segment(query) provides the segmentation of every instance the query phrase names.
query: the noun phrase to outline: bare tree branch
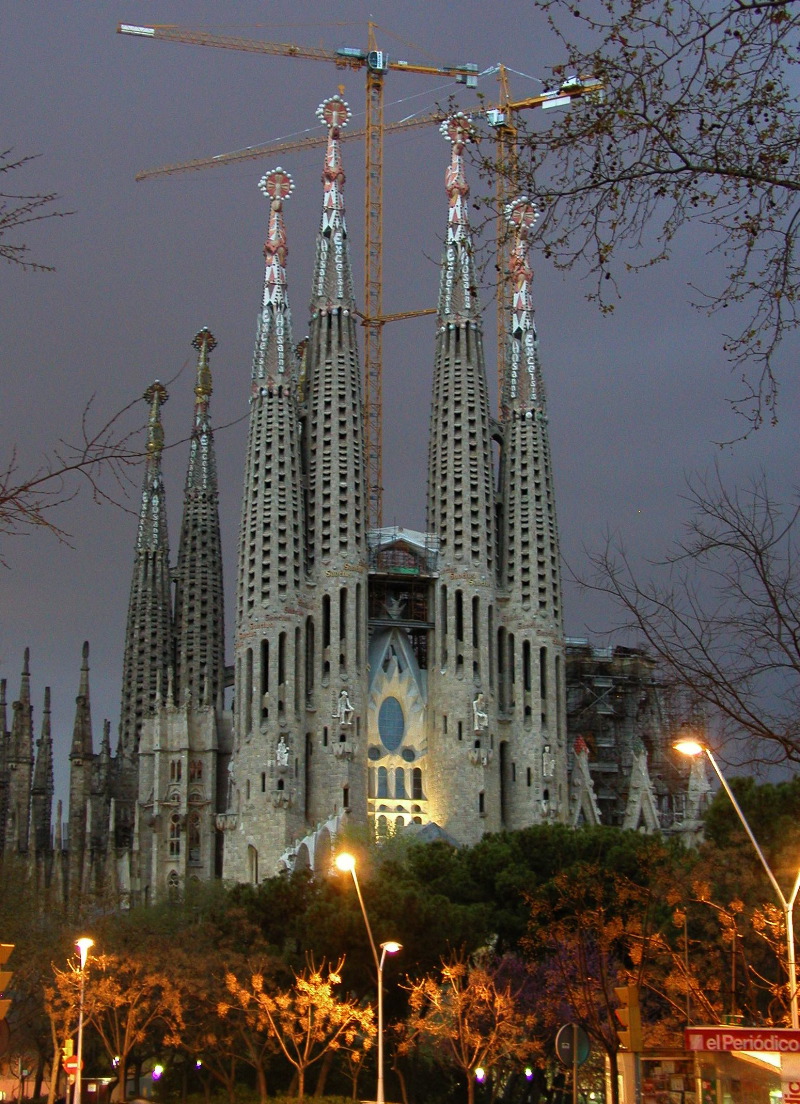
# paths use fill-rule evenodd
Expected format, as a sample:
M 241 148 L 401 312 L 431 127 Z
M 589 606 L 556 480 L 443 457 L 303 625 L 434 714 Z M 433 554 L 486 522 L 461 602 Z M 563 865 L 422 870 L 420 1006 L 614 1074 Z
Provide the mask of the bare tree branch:
M 29 259 L 29 245 L 7 240 L 7 233 L 39 221 L 65 216 L 74 212 L 57 210 L 53 206 L 60 197 L 55 193 L 18 194 L 10 192 L 0 191 L 0 257 L 9 263 L 18 265 L 29 271 L 53 271 L 53 267 Z M 12 148 L 0 150 L 0 176 L 19 170 L 33 160 L 38 155 L 30 155 L 14 158 Z
M 635 272 L 669 259 L 677 237 L 699 225 L 706 229 L 711 252 L 720 258 L 721 281 L 694 290 L 694 305 L 711 314 L 728 310 L 735 319 L 723 347 L 743 386 L 733 405 L 755 426 L 774 416 L 779 384 L 773 369 L 780 341 L 798 328 L 798 216 L 800 212 L 800 114 L 796 94 L 800 36 L 799 0 L 673 0 L 601 0 L 591 4 L 570 0 L 544 0 L 550 24 L 568 61 L 553 73 L 555 82 L 574 72 L 603 82 L 603 97 L 581 97 L 568 112 L 538 132 L 525 131 L 525 118 L 520 116 L 519 160 L 497 166 L 483 144 L 482 167 L 488 179 L 504 173 L 513 187 L 539 199 L 544 211 L 538 245 L 560 268 L 581 268 L 593 277 L 592 297 L 605 312 L 614 310 L 620 271 Z
M 643 582 L 622 549 L 609 540 L 601 551 L 591 556 L 594 577 L 578 581 L 586 588 L 611 596 L 622 614 L 618 630 L 636 634 L 658 661 L 669 682 L 685 696 L 687 712 L 700 708 L 717 727 L 721 742 L 728 742 L 735 762 L 800 762 L 800 564 L 796 547 L 800 523 L 800 492 L 786 505 L 773 500 L 764 475 L 743 491 L 726 489 L 717 472 L 713 481 L 695 480 L 689 488 L 690 519 L 674 551 L 661 563 L 652 565 L 654 577 Z

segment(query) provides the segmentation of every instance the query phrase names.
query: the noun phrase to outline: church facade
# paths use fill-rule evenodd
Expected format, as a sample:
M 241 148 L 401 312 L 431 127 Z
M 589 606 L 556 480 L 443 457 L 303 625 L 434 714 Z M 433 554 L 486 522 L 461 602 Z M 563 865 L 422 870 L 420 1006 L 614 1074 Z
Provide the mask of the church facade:
M 428 458 L 426 531 L 369 528 L 364 415 L 340 138 L 350 112 L 338 96 L 318 109 L 328 131 L 307 338 L 296 345 L 289 306 L 284 206 L 294 187 L 287 172 L 276 168 L 260 181 L 269 208 L 264 280 L 249 391 L 250 412 L 239 537 L 233 663 L 227 666 L 217 479 L 210 411 L 213 334 L 198 333 L 195 408 L 176 566 L 171 565 L 161 464 L 163 385 L 148 388 L 148 444 L 125 639 L 119 742 L 112 755 L 108 723 L 95 752 L 89 702 L 89 652 L 84 648 L 70 766 L 69 811 L 52 826 L 53 758 L 47 695 L 39 742 L 34 741 L 28 653 L 9 728 L 4 684 L 0 701 L 0 850 L 27 855 L 40 885 L 66 902 L 105 892 L 122 904 L 154 901 L 192 878 L 255 882 L 298 864 L 325 873 L 341 823 L 370 824 L 378 836 L 399 830 L 438 831 L 459 844 L 474 844 L 484 833 L 548 822 L 599 822 L 586 741 L 570 747 L 558 536 L 545 397 L 534 318 L 528 245 L 538 212 L 524 196 L 508 205 L 513 289 L 500 416 L 491 415 L 464 164 L 471 124 L 460 114 L 443 123 L 446 227 L 436 322 Z M 636 809 L 658 809 L 648 798 L 647 763 L 639 758 Z M 644 813 L 631 827 L 658 828 Z

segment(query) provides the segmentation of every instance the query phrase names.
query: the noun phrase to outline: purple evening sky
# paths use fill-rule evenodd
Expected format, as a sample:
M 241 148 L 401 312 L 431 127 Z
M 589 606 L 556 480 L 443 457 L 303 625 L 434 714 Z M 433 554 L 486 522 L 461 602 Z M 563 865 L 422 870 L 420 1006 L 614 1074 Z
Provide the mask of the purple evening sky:
M 2 146 L 43 156 L 4 183 L 6 191 L 57 191 L 72 217 L 37 224 L 25 236 L 36 258 L 56 265 L 55 273 L 27 274 L 12 265 L 0 268 L 2 387 L 0 449 L 4 463 L 16 445 L 21 471 L 37 467 L 60 437 L 75 441 L 88 398 L 96 424 L 141 395 L 155 377 L 167 383 L 172 397 L 163 412 L 167 441 L 185 439 L 191 423 L 195 333 L 206 324 L 216 336 L 212 414 L 217 433 L 227 591 L 228 638 L 232 641 L 237 537 L 251 357 L 261 290 L 267 206 L 256 185 L 262 173 L 279 162 L 295 176 L 296 192 L 286 205 L 290 291 L 296 340 L 304 335 L 320 198 L 321 152 L 316 150 L 135 184 L 137 170 L 296 135 L 316 126 L 315 107 L 341 83 L 360 126 L 364 117 L 364 76 L 315 62 L 127 38 L 115 33 L 116 23 L 167 23 L 302 45 L 366 46 L 368 18 L 379 23 L 378 43 L 396 57 L 432 63 L 475 62 L 482 71 L 500 61 L 525 76 L 513 76 L 514 95 L 534 95 L 560 60 L 536 5 L 528 0 L 449 3 L 344 0 L 328 7 L 305 0 L 123 0 L 72 4 L 27 0 L 5 6 L 0 29 L 0 93 L 6 106 Z M 797 346 L 781 353 L 781 422 L 726 450 L 713 442 L 737 437 L 742 428 L 725 401 L 737 388 L 721 354 L 721 323 L 689 309 L 687 285 L 694 278 L 714 279 L 716 262 L 688 234 L 669 265 L 623 282 L 624 299 L 612 317 L 603 319 L 586 300 L 580 273 L 561 275 L 534 253 L 537 318 L 546 384 L 563 557 L 578 572 L 585 567 L 585 547 L 599 547 L 607 531 L 618 532 L 636 561 L 661 555 L 680 529 L 685 474 L 719 464 L 726 477 L 742 481 L 763 466 L 780 495 L 796 470 Z M 69 547 L 43 532 L 2 542 L 7 568 L 0 570 L 0 671 L 16 699 L 24 646 L 30 646 L 37 735 L 45 684 L 52 687 L 59 793 L 63 792 L 82 642 L 89 640 L 95 742 L 108 716 L 115 746 L 125 622 L 141 471 L 137 468 L 126 512 L 79 495 L 57 517 L 72 535 Z M 443 183 L 448 149 L 434 127 L 386 140 L 384 309 L 391 312 L 436 306 L 440 245 L 448 207 Z M 386 327 L 384 339 L 384 522 L 424 529 L 427 431 L 434 341 L 433 320 L 425 317 Z M 455 93 L 466 107 L 476 96 L 436 78 L 390 73 L 386 79 L 387 121 L 432 108 Z M 357 287 L 361 281 L 363 234 L 363 146 L 344 146 L 347 210 Z M 574 637 L 611 627 L 610 611 L 567 586 L 566 629 Z M 176 549 L 187 451 L 179 444 L 164 457 L 172 547 Z M 493 314 L 486 312 L 487 371 L 496 379 Z M 478 86 L 491 103 L 498 92 L 494 76 L 484 76 Z

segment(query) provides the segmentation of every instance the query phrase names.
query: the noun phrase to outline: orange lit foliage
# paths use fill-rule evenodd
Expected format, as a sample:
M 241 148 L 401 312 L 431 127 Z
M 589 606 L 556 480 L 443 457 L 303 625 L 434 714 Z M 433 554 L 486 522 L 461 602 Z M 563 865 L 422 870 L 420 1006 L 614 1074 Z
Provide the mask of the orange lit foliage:
M 233 1004 L 221 1002 L 219 1010 L 222 1016 L 229 1014 L 233 1006 L 243 1009 L 252 1027 L 269 1033 L 297 1074 L 298 1099 L 304 1099 L 306 1070 L 331 1050 L 363 1048 L 368 1050 L 375 1032 L 373 1010 L 337 996 L 336 988 L 341 982 L 342 959 L 334 967 L 326 968 L 324 962 L 318 967 L 310 960 L 305 970 L 294 975 L 294 982 L 290 989 L 267 991 L 263 974 L 254 973 L 247 984 L 243 983 L 232 973 L 226 974 L 226 983 Z

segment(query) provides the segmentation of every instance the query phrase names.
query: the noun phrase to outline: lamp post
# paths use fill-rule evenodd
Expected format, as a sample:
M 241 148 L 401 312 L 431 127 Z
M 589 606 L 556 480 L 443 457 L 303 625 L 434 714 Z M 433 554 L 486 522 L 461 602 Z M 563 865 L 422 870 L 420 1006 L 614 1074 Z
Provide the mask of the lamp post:
M 83 937 L 75 942 L 80 958 L 80 980 L 79 1011 L 77 1049 L 77 1068 L 73 1104 L 81 1104 L 82 1076 L 83 1062 L 82 1058 L 85 975 L 85 969 L 89 950 L 95 943 L 90 937 Z
M 711 764 L 735 811 L 765 871 L 779 901 L 783 913 L 786 933 L 787 969 L 789 984 L 791 1027 L 795 1030 L 800 1029 L 793 918 L 793 910 L 800 886 L 800 869 L 797 875 L 789 899 L 785 897 L 752 831 L 736 798 L 710 749 L 704 744 L 692 739 L 682 739 L 674 744 L 674 748 L 682 754 L 693 757 L 705 754 Z
M 383 969 L 386 955 L 398 952 L 402 945 L 395 941 L 388 941 L 380 943 L 381 953 L 379 957 L 372 932 L 356 872 L 355 858 L 350 854 L 342 851 L 336 858 L 335 863 L 339 870 L 351 873 L 359 902 L 376 968 L 377 978 L 377 1077 L 376 1104 L 384 1104 L 383 1020 Z

